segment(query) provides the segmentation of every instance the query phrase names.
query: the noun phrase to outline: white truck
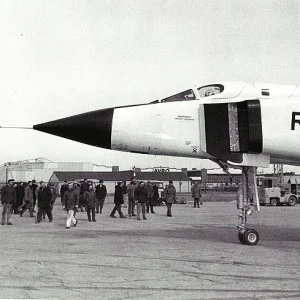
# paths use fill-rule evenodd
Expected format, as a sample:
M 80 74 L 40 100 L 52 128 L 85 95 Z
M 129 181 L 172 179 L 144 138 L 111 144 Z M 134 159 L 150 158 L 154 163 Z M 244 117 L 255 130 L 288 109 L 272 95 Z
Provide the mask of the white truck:
M 286 204 L 290 206 L 294 206 L 298 202 L 297 189 L 298 186 L 287 183 L 278 183 L 278 178 L 274 177 L 267 177 L 263 178 L 259 181 L 258 190 L 259 200 L 261 207 L 268 204 L 272 206 L 276 206 Z

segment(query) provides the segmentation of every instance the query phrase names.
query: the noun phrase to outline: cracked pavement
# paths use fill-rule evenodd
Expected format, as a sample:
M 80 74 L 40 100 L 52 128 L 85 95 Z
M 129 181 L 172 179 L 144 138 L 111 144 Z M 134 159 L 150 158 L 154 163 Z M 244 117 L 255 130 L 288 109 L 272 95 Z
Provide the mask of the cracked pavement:
M 112 197 L 108 197 L 104 209 L 104 214 L 96 214 L 97 222 L 88 223 L 85 211 L 77 213 L 79 223 L 76 228 L 65 229 L 66 213 L 61 209 L 59 197 L 54 207 L 54 223 L 44 221 L 40 224 L 34 224 L 35 219 L 29 217 L 28 212 L 21 218 L 17 215 L 12 216 L 13 226 L 1 226 L 0 249 L 1 253 L 0 298 L 7 299 L 154 299 L 300 299 L 300 225 L 298 221 L 300 213 L 300 204 L 293 207 L 262 207 L 262 211 L 249 217 L 249 227 L 258 230 L 261 239 L 257 246 L 246 246 L 239 243 L 235 223 L 237 219 L 236 202 L 207 202 L 199 209 L 194 209 L 192 204 L 181 205 L 177 204 L 173 206 L 173 218 L 166 218 L 166 206 L 155 207 L 156 214 L 147 214 L 148 221 L 137 221 L 136 218 L 113 219 L 108 216 L 112 208 Z

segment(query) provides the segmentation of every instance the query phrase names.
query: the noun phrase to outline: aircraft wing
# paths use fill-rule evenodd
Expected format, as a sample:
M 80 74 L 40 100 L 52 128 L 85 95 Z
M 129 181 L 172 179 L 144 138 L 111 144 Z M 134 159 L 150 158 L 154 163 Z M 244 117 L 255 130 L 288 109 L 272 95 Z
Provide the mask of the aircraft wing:
M 273 164 L 281 164 L 295 166 L 300 166 L 300 159 L 298 160 L 292 160 L 279 158 L 271 157 L 270 159 L 270 163 Z

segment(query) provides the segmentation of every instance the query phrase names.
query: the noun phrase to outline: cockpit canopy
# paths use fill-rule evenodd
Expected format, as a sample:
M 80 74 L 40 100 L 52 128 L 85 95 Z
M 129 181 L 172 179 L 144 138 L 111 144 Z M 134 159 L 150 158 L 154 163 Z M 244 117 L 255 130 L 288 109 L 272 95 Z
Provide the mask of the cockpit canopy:
M 208 85 L 197 86 L 193 89 L 190 89 L 185 91 L 160 100 L 154 101 L 155 102 L 165 102 L 184 101 L 201 99 L 205 98 L 212 99 L 230 99 L 240 97 L 245 97 L 254 99 L 269 98 L 281 98 L 300 97 L 300 86 L 294 85 L 284 85 L 265 83 L 234 82 L 222 82 L 224 83 L 206 84 Z
M 219 94 L 223 92 L 224 90 L 224 86 L 220 84 L 210 84 L 212 85 L 208 85 L 197 88 L 197 91 L 199 95 L 201 98 L 206 97 L 207 97 Z
M 180 101 L 191 100 L 195 100 L 196 98 L 194 91 L 191 89 L 185 91 L 174 95 L 163 99 L 162 98 L 160 102 L 169 102 Z

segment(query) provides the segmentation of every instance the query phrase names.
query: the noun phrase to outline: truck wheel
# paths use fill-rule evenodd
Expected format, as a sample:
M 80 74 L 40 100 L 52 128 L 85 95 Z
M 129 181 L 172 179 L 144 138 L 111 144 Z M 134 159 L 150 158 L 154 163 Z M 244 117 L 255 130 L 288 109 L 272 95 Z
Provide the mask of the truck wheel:
M 257 231 L 253 229 L 249 229 L 245 231 L 244 236 L 244 240 L 246 245 L 256 245 L 258 243 L 259 239 L 259 235 Z
M 270 200 L 271 207 L 272 206 L 277 206 L 278 204 L 277 199 L 274 198 Z
M 288 200 L 288 205 L 290 206 L 294 206 L 296 204 L 297 200 L 298 199 L 294 196 L 290 196 Z

